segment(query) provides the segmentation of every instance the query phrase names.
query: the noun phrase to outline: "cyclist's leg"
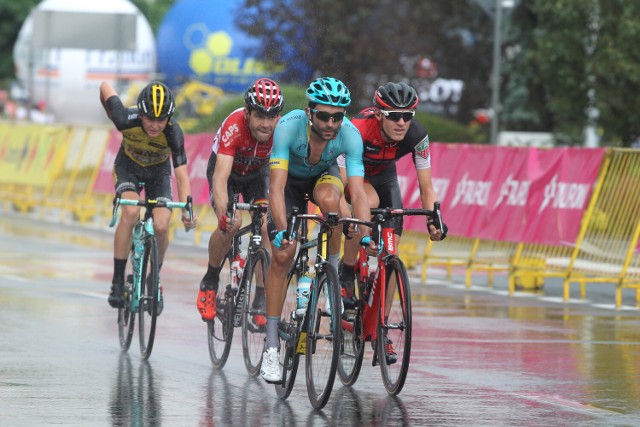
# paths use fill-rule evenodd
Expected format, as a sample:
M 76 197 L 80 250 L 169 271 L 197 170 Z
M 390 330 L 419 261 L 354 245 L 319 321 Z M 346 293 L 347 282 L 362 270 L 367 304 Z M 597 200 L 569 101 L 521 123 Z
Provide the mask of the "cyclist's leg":
M 168 160 L 165 163 L 144 168 L 146 198 L 151 199 L 169 201 L 173 201 L 171 183 L 171 166 Z M 162 297 L 163 290 L 160 284 L 160 272 L 169 243 L 168 233 L 172 212 L 170 208 L 157 208 L 153 210 L 154 231 L 157 244 L 158 260 L 158 285 L 160 296 L 157 306 L 157 312 L 158 316 L 162 311 L 164 306 L 163 295 Z
M 278 249 L 272 244 L 278 230 L 271 213 L 269 210 L 267 217 L 267 224 L 269 237 L 271 244 L 272 259 L 267 272 L 266 289 L 266 298 L 267 330 L 261 370 L 262 377 L 269 382 L 280 382 L 282 377 L 279 359 L 280 340 L 278 330 L 287 289 L 287 275 L 296 251 L 297 244 L 295 242 L 283 250 Z M 302 206 L 303 196 L 302 186 L 300 182 L 289 176 L 287 180 L 287 186 L 285 190 L 285 199 L 287 217 L 294 206 Z
M 375 187 L 379 189 L 381 207 L 402 208 L 403 205 L 396 173 L 395 168 L 390 168 L 381 175 L 380 180 Z M 397 291 L 397 284 L 396 286 L 397 275 L 391 274 L 387 283 L 387 294 L 385 300 L 384 314 L 386 319 L 388 317 Z M 396 241 L 396 247 L 398 249 L 403 227 L 403 216 L 396 216 L 389 221 L 388 226 L 394 228 L 394 232 Z M 387 338 L 387 342 L 385 346 L 385 353 L 388 363 L 394 363 L 397 357 L 392 340 Z
M 121 307 L 124 303 L 123 293 L 125 268 L 131 247 L 132 234 L 132 230 L 139 218 L 141 208 L 133 206 L 120 206 L 121 216 L 114 235 L 114 272 L 112 280 L 111 291 L 108 299 L 109 303 L 112 307 Z M 115 159 L 113 169 L 113 173 L 115 180 L 115 192 L 120 193 L 123 198 L 129 198 L 134 199 L 138 198 L 138 187 L 139 179 L 137 175 L 137 165 L 128 159 L 121 148 Z
M 323 174 L 316 180 L 313 190 L 311 199 L 320 209 L 324 215 L 330 212 L 341 213 L 340 204 L 343 193 L 343 186 L 337 165 L 333 165 Z M 336 230 L 336 232 L 332 232 L 329 240 L 328 251 L 328 261 L 337 271 L 338 267 L 341 239 L 341 230 Z
M 268 165 L 266 165 L 254 173 L 242 179 L 240 192 L 245 202 L 255 203 L 262 200 L 266 201 L 269 183 L 269 170 Z M 264 277 L 262 277 L 262 269 L 255 270 L 256 276 L 256 281 L 254 282 L 256 286 L 254 298 L 252 302 L 253 306 L 259 313 L 253 315 L 251 320 L 256 327 L 264 327 L 266 324 L 266 315 L 260 313 L 264 312 L 266 301 L 264 285 Z M 267 230 L 266 221 L 263 221 L 263 225 L 261 230 L 264 243 L 269 242 Z M 265 244 L 264 246 L 267 250 L 268 254 L 271 255 L 271 245 Z
M 240 228 L 240 221 L 236 221 L 232 227 L 225 233 L 217 227 L 210 236 L 208 244 L 208 262 L 207 271 L 201 281 L 197 298 L 197 309 L 204 321 L 216 318 L 216 298 L 218 291 L 220 272 L 236 231 Z M 209 159 L 207 170 L 207 175 L 210 192 L 210 203 L 215 213 L 216 211 L 216 206 L 214 201 L 212 184 L 217 158 L 216 154 L 212 153 Z M 232 174 L 227 178 L 227 194 L 228 200 L 232 200 L 238 192 L 237 187 Z M 215 218 L 219 219 L 217 213 Z M 241 218 L 238 214 L 237 218 Z
M 347 307 L 352 308 L 355 304 L 354 292 L 355 276 L 355 269 L 359 248 L 359 238 L 345 238 L 343 258 L 340 263 L 338 270 L 341 286 L 341 294 L 343 298 L 343 303 Z M 377 192 L 373 185 L 365 179 L 364 186 L 370 208 L 377 208 L 379 205 L 379 197 Z M 345 190 L 345 199 L 350 202 L 349 198 L 348 187 Z
M 146 198 L 160 200 L 169 201 L 173 201 L 171 182 L 171 166 L 169 161 L 161 164 L 151 166 L 144 168 L 144 177 Z M 153 210 L 154 230 L 158 246 L 159 266 L 162 266 L 164 258 L 169 242 L 168 235 L 169 225 L 172 213 L 170 209 L 166 208 L 157 208 Z

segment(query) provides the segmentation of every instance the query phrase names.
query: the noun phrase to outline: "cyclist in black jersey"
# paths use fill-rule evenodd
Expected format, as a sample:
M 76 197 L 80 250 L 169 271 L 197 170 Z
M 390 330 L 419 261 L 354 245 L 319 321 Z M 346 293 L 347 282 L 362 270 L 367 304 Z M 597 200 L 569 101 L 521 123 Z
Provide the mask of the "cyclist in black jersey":
M 431 179 L 431 161 L 429 149 L 429 137 L 425 127 L 414 118 L 419 99 L 415 89 L 403 82 L 399 83 L 390 82 L 378 87 L 373 98 L 373 106 L 363 110 L 353 118 L 352 122 L 360 132 L 364 145 L 365 189 L 370 208 L 383 207 L 402 208 L 403 204 L 396 169 L 397 160 L 411 153 L 415 167 L 420 193 L 420 198 L 423 209 L 433 209 L 437 198 Z M 355 303 L 354 293 L 355 267 L 358 251 L 358 241 L 354 239 L 346 239 L 344 245 L 344 254 L 339 270 L 344 306 L 351 308 Z M 444 235 L 432 223 L 428 222 L 427 227 L 431 240 L 443 240 L 446 235 L 446 225 L 443 224 Z M 403 226 L 402 217 L 396 217 L 391 220 L 396 240 L 399 244 Z M 393 364 L 395 352 L 391 342 L 386 346 L 387 358 Z M 339 157 L 338 162 L 344 181 L 345 175 L 343 161 Z M 348 187 L 344 195 L 348 198 Z
M 177 122 L 171 119 L 176 107 L 172 92 L 161 82 L 155 81 L 142 88 L 135 107 L 125 107 L 114 88 L 107 82 L 103 82 L 100 87 L 100 100 L 108 116 L 123 136 L 122 144 L 114 162 L 113 173 L 115 181 L 115 192 L 121 194 L 122 198 L 134 199 L 140 197 L 141 188 L 140 183 L 144 183 L 144 190 L 147 198 L 159 200 L 172 201 L 171 172 L 171 161 L 173 165 L 180 202 L 186 202 L 191 190 L 187 167 L 187 160 L 184 143 L 184 134 Z M 122 206 L 121 217 L 115 232 L 114 241 L 114 271 L 108 303 L 115 308 L 123 307 L 124 302 L 123 293 L 125 268 L 130 248 L 133 228 L 140 216 L 140 207 L 132 206 Z M 153 210 L 154 228 L 159 250 L 159 265 L 161 268 L 169 242 L 168 231 L 172 211 L 167 208 L 158 208 Z M 184 209 L 181 220 L 186 228 L 194 228 L 198 222 L 195 213 L 192 222 Z M 158 309 L 158 314 L 162 311 L 163 303 L 161 299 Z

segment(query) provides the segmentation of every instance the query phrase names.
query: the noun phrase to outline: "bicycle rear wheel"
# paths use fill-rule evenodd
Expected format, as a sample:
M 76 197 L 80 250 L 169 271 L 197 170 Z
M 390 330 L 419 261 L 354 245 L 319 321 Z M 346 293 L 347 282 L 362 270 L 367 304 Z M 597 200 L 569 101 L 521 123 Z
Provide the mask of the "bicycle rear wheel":
M 133 290 L 133 280 L 132 269 L 131 254 L 127 261 L 125 272 L 124 295 L 124 306 L 118 309 L 118 328 L 120 345 L 121 351 L 126 352 L 130 347 L 134 331 L 135 323 L 135 313 L 131 312 L 131 308 L 130 304 Z
M 141 355 L 145 360 L 149 358 L 153 347 L 156 327 L 157 315 L 157 308 L 159 296 L 159 281 L 158 252 L 157 243 L 154 236 L 147 238 L 144 244 L 145 249 L 144 253 L 141 280 L 141 298 L 139 306 L 139 339 Z
M 280 363 L 282 371 L 282 382 L 275 385 L 276 393 L 281 400 L 287 399 L 293 388 L 298 369 L 300 354 L 298 350 L 303 351 L 303 348 L 298 349 L 300 341 L 300 334 L 302 326 L 302 319 L 296 317 L 295 313 L 296 309 L 296 299 L 297 275 L 292 275 L 287 286 L 286 294 L 279 325 L 280 343 Z
M 234 329 L 233 324 L 234 306 L 233 302 L 234 298 L 233 292 L 231 289 L 231 256 L 229 253 L 225 258 L 221 267 L 219 283 L 216 304 L 216 316 L 213 320 L 207 321 L 208 329 L 208 345 L 211 363 L 216 368 L 220 369 L 224 367 L 228 358 L 232 342 Z
M 377 351 L 383 382 L 388 393 L 396 396 L 402 389 L 404 385 L 409 366 L 411 345 L 411 333 L 412 329 L 411 318 L 411 300 L 409 278 L 403 262 L 396 256 L 390 256 L 386 262 L 386 276 L 387 285 L 386 302 L 388 307 L 390 306 L 388 317 L 384 316 L 384 307 L 380 307 L 380 317 L 376 339 Z M 394 360 L 385 356 L 385 348 L 391 344 L 397 354 Z
M 306 342 L 306 379 L 308 396 L 314 408 L 319 409 L 325 406 L 331 393 L 335 378 L 341 344 L 341 307 L 340 286 L 337 273 L 334 267 L 325 262 L 316 274 L 307 311 L 308 322 Z
M 244 300 L 242 324 L 242 341 L 245 366 L 249 375 L 256 376 L 259 372 L 261 364 L 266 332 L 266 315 L 266 301 L 265 290 L 266 274 L 271 260 L 266 248 L 260 247 L 251 257 L 248 261 L 243 274 Z

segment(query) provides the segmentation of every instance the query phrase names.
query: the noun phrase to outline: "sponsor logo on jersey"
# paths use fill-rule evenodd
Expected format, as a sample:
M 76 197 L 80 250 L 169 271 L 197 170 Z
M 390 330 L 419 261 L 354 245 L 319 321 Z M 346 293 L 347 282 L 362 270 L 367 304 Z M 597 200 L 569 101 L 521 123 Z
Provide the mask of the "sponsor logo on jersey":
M 221 137 L 223 143 L 225 147 L 227 147 L 231 144 L 230 138 L 235 134 L 239 132 L 239 126 L 236 124 L 234 124 L 229 127 Z

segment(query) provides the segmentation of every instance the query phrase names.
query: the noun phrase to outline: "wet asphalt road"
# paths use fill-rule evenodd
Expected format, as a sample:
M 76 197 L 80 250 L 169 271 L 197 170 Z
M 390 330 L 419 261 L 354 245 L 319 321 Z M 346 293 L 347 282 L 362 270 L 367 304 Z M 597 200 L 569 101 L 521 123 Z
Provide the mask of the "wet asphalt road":
M 139 358 L 137 334 L 127 355 L 119 351 L 115 311 L 107 306 L 106 298 L 112 273 L 112 231 L 46 224 L 40 226 L 32 219 L 4 213 L 0 218 L 0 426 L 126 426 L 329 425 L 352 426 L 402 425 L 423 426 L 640 426 L 640 312 L 636 308 L 612 309 L 613 294 L 604 289 L 589 302 L 561 303 L 552 293 L 562 294 L 549 282 L 544 295 L 508 297 L 497 282 L 496 291 L 487 290 L 480 275 L 472 291 L 443 281 L 441 272 L 434 270 L 429 285 L 421 285 L 416 276 L 412 287 L 414 324 L 412 360 L 405 388 L 396 399 L 386 395 L 378 368 L 371 367 L 371 351 L 367 349 L 363 370 L 357 383 L 350 388 L 337 383 L 327 406 L 319 412 L 313 410 L 306 395 L 303 366 L 289 400 L 279 401 L 273 388 L 260 379 L 248 378 L 243 364 L 240 335 L 237 329 L 229 362 L 221 372 L 211 368 L 206 341 L 206 328 L 195 309 L 196 288 L 206 266 L 206 250 L 182 244 L 180 238 L 171 246 L 162 273 L 166 305 L 159 322 L 153 353 L 148 363 Z M 626 294 L 625 304 L 636 303 Z

